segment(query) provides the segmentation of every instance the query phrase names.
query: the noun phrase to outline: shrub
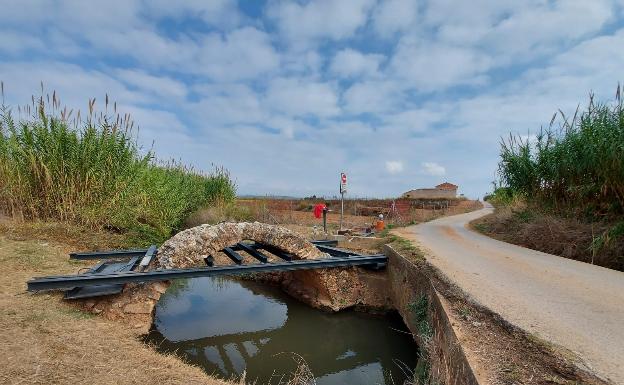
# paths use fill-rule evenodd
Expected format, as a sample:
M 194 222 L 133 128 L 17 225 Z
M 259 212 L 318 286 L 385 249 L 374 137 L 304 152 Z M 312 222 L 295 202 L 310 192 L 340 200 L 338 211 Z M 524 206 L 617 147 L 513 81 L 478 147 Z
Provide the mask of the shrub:
M 231 201 L 235 195 L 235 185 L 226 170 L 217 167 L 211 174 L 203 174 L 176 162 L 161 163 L 156 161 L 152 152 L 142 153 L 133 136 L 133 123 L 128 115 L 113 117 L 103 114 L 94 119 L 94 99 L 89 101 L 89 117 L 82 122 L 79 112 L 72 121 L 70 112 L 60 111 L 58 99 L 54 93 L 50 104 L 50 97 L 33 98 L 33 104 L 23 109 L 28 118 L 15 121 L 9 108 L 3 104 L 0 117 L 0 209 L 10 215 L 30 219 L 59 220 L 100 228 L 106 228 L 136 236 L 142 242 L 160 242 L 181 226 L 188 215 L 201 207 L 220 201 Z

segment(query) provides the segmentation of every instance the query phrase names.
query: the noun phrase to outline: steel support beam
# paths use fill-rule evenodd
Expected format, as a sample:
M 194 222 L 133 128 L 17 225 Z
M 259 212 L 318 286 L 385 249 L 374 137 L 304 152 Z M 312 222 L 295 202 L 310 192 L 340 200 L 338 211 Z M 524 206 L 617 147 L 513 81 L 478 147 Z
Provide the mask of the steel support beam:
M 268 257 L 260 252 L 255 248 L 251 247 L 251 246 L 241 242 L 237 244 L 238 247 L 243 251 L 244 251 L 259 261 L 263 263 L 267 263 L 268 261 Z
M 240 266 L 243 262 L 243 257 L 235 251 L 230 247 L 225 247 L 222 251 L 233 261 Z
M 82 287 L 86 286 L 110 284 L 120 284 L 132 282 L 141 282 L 162 281 L 174 279 L 202 277 L 222 275 L 235 275 L 275 271 L 288 271 L 308 269 L 315 269 L 356 266 L 370 266 L 377 267 L 386 263 L 388 258 L 384 255 L 371 255 L 367 256 L 355 256 L 343 258 L 329 258 L 313 260 L 297 260 L 289 262 L 242 265 L 234 265 L 187 269 L 172 269 L 143 272 L 128 271 L 108 274 L 93 274 L 45 277 L 36 278 L 27 282 L 27 290 L 32 291 L 62 289 L 70 289 L 78 286 Z
M 265 250 L 286 261 L 292 261 L 295 259 L 293 255 L 289 253 L 283 251 L 273 246 L 260 244 L 257 244 L 258 248 Z
M 138 267 L 139 271 L 143 271 L 149 265 L 156 254 L 157 249 L 157 245 L 151 245 L 149 249 L 147 250 Z
M 338 241 L 336 240 L 314 240 L 310 242 L 318 247 L 318 245 L 325 246 L 334 246 L 334 247 L 338 245 Z
M 137 256 L 143 256 L 149 249 L 134 249 L 132 250 L 116 250 L 106 251 L 90 252 L 74 253 L 70 253 L 70 259 L 86 260 L 101 259 L 106 259 L 125 258 Z
M 318 244 L 316 244 L 316 247 L 321 251 L 329 254 L 333 257 L 344 257 L 355 256 L 359 255 L 359 254 L 355 252 L 324 245 Z

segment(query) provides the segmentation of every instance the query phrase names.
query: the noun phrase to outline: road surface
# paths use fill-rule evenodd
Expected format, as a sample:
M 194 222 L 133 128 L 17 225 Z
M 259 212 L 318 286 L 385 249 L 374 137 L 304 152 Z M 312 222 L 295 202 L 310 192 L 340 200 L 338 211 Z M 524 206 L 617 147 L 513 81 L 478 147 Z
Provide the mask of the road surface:
M 468 222 L 492 212 L 491 206 L 486 203 L 487 207 L 474 212 L 443 218 L 404 229 L 401 234 L 416 240 L 428 253 L 427 259 L 478 302 L 500 315 L 511 323 L 546 340 L 561 346 L 579 355 L 588 367 L 604 378 L 608 378 L 616 384 L 624 384 L 624 273 L 532 250 L 495 240 L 470 230 L 466 226 Z

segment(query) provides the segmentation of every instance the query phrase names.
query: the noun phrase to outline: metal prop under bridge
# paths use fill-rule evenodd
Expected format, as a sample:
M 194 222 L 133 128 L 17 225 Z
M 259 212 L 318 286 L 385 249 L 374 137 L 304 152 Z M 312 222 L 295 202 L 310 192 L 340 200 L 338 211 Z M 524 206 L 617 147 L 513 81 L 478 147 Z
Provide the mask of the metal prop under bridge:
M 321 251 L 328 254 L 331 258 L 295 260 L 293 255 L 269 245 L 241 242 L 221 250 L 236 264 L 230 265 L 215 266 L 213 256 L 204 257 L 207 267 L 179 269 L 168 269 L 144 271 L 156 254 L 158 248 L 154 245 L 147 249 L 118 250 L 84 253 L 71 253 L 69 258 L 81 260 L 102 260 L 98 264 L 91 268 L 86 273 L 74 275 L 51 276 L 34 278 L 26 283 L 28 291 L 56 290 L 66 290 L 65 299 L 71 299 L 92 297 L 120 293 L 126 283 L 132 283 L 224 275 L 237 275 L 262 272 L 286 271 L 340 267 L 360 266 L 376 270 L 384 268 L 388 259 L 384 254 L 362 255 L 352 251 L 336 248 L 337 241 L 312 241 L 312 243 Z M 243 264 L 245 258 L 237 251 L 243 251 L 261 263 Z M 279 262 L 270 262 L 268 257 L 262 250 L 278 257 Z

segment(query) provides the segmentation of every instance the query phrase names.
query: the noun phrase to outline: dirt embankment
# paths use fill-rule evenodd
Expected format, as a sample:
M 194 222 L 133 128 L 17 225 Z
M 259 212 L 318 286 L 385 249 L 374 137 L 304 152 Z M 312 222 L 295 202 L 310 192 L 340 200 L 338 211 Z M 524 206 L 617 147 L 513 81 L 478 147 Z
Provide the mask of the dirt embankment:
M 614 225 L 614 223 L 602 222 L 589 223 L 575 217 L 563 217 L 545 213 L 529 208 L 525 205 L 518 206 L 505 206 L 497 207 L 494 213 L 471 222 L 471 226 L 476 230 L 495 239 L 555 255 L 605 267 L 624 272 L 624 237 L 613 237 L 606 242 L 599 242 L 599 238 Z
M 71 244 L 52 241 L 34 237 L 21 229 L 17 231 L 2 224 L 0 231 L 0 330 L 0 354 L 3 358 L 0 373 L 0 383 L 5 384 L 182 384 L 233 384 L 206 375 L 201 369 L 185 364 L 177 357 L 160 354 L 140 341 L 138 332 L 112 321 L 84 312 L 61 300 L 59 294 L 32 294 L 25 292 L 25 282 L 33 276 L 61 274 L 72 274 L 87 266 L 83 263 L 69 260 L 66 253 L 80 249 L 89 249 L 110 247 L 109 240 L 90 234 L 82 236 L 85 243 L 80 248 L 81 238 L 70 237 L 66 231 L 64 236 L 74 239 Z

